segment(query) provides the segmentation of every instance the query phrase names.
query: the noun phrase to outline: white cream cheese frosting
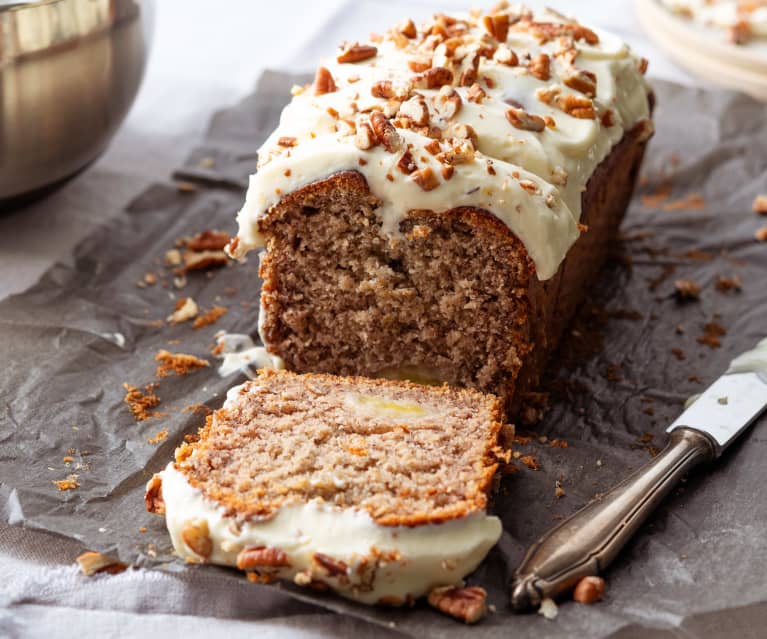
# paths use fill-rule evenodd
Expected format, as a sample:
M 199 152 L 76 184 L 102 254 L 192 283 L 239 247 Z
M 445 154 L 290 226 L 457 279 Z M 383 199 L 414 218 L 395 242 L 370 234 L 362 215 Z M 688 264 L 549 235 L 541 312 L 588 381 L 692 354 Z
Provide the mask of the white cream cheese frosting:
M 344 596 L 368 603 L 404 603 L 427 593 L 434 587 L 459 584 L 464 576 L 474 570 L 501 535 L 501 524 L 497 517 L 477 513 L 441 524 L 387 527 L 376 524 L 366 512 L 347 508 L 336 508 L 317 500 L 281 508 L 273 518 L 263 521 L 238 521 L 224 514 L 223 508 L 205 498 L 172 463 L 160 474 L 167 527 L 177 554 L 193 562 L 204 560 L 184 541 L 183 532 L 187 526 L 204 526 L 212 548 L 206 562 L 235 567 L 239 553 L 248 548 L 278 549 L 285 554 L 289 566 L 276 567 L 268 573 L 270 577 L 291 580 L 302 586 L 320 580 Z M 343 572 L 336 571 L 335 566 L 343 566 Z
M 240 259 L 250 250 L 265 246 L 259 225 L 282 196 L 341 171 L 357 171 L 363 175 L 373 195 L 379 199 L 383 232 L 396 242 L 400 221 L 414 208 L 440 212 L 463 205 L 489 210 L 521 240 L 534 263 L 539 279 L 551 278 L 580 232 L 581 196 L 592 173 L 628 129 L 649 117 L 648 88 L 643 76 L 646 63 L 634 57 L 625 43 L 600 30 L 589 30 L 551 11 L 536 16 L 523 8 L 513 8 L 488 16 L 473 14 L 454 19 L 440 16 L 416 33 L 413 23 L 401 25 L 369 45 L 346 46 L 348 51 L 375 50 L 375 54 L 354 63 L 326 60 L 314 86 L 299 88 L 282 113 L 279 126 L 260 148 L 258 170 L 251 178 L 245 204 L 238 215 L 239 234 L 229 250 Z M 364 136 L 374 111 L 382 111 L 396 131 L 393 144 L 375 143 L 369 148 Z M 450 71 L 450 81 L 432 80 L 442 68 Z

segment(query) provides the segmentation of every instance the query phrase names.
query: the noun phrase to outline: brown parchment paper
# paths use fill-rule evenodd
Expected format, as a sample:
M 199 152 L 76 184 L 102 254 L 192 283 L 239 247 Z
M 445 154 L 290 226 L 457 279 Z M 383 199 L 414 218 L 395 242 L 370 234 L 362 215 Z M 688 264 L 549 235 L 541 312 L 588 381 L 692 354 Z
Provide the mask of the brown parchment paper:
M 656 134 L 646 158 L 642 183 L 623 226 L 624 238 L 551 365 L 544 390 L 550 393 L 548 413 L 535 428 L 537 438 L 516 448 L 534 457 L 541 469 L 533 471 L 517 459 L 518 472 L 505 476 L 494 507 L 504 522 L 503 538 L 469 581 L 485 586 L 497 611 L 471 630 L 420 605 L 407 611 L 370 608 L 287 585 L 276 586 L 297 598 L 396 629 L 412 637 L 628 637 L 654 629 L 653 637 L 758 636 L 767 621 L 767 501 L 762 492 L 767 478 L 765 420 L 758 423 L 713 468 L 694 474 L 667 500 L 607 572 L 607 600 L 593 607 L 564 603 L 555 622 L 536 615 L 513 616 L 507 605 L 508 581 L 526 546 L 561 518 L 618 482 L 664 444 L 664 429 L 680 411 L 683 401 L 722 373 L 730 359 L 767 334 L 767 244 L 755 241 L 753 232 L 767 221 L 750 211 L 754 195 L 767 191 L 767 116 L 764 106 L 740 94 L 698 91 L 657 82 Z M 78 246 L 71 263 L 55 265 L 31 290 L 0 303 L 0 506 L 5 521 L 66 536 L 145 568 L 218 571 L 234 580 L 241 574 L 216 567 L 189 567 L 173 561 L 162 519 L 144 512 L 143 486 L 152 473 L 164 467 L 184 434 L 195 431 L 203 417 L 181 409 L 201 402 L 214 409 L 239 376 L 221 379 L 209 354 L 215 331 L 255 332 L 259 284 L 256 260 L 206 273 L 189 274 L 187 288 L 175 292 L 161 258 L 178 237 L 213 227 L 234 231 L 234 215 L 241 204 L 248 174 L 255 170 L 257 147 L 275 124 L 292 84 L 307 79 L 267 72 L 252 96 L 214 116 L 207 138 L 175 177 L 198 185 L 193 192 L 180 192 L 170 181 L 160 182 L 139 196 L 125 212 Z M 206 357 L 213 366 L 187 376 L 163 378 L 157 390 L 165 416 L 136 423 L 123 401 L 125 382 L 139 387 L 156 380 L 154 355 L 160 348 Z M 198 330 L 159 322 L 173 310 L 173 296 L 191 296 L 203 307 L 225 305 L 230 311 L 214 325 Z M 694 279 L 702 288 L 699 299 L 682 303 L 674 295 L 675 279 Z M 726 329 L 718 349 L 697 342 L 711 322 Z M 718 277 L 740 277 L 743 290 L 718 290 Z M 77 473 L 78 489 L 61 492 L 52 482 Z M 160 275 L 160 283 L 142 288 L 135 285 L 149 271 Z M 168 437 L 156 445 L 146 440 L 167 429 Z M 549 445 L 556 438 L 567 442 L 567 449 Z M 267 586 L 253 585 L 254 598 Z M 557 481 L 566 495 L 554 496 Z

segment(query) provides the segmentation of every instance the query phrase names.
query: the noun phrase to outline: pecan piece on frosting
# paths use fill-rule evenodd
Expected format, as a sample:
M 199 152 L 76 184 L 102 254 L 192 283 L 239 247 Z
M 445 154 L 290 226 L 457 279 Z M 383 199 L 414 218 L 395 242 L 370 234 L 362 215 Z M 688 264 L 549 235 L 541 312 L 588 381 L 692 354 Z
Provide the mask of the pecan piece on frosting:
M 582 97 L 570 94 L 565 95 L 558 95 L 555 100 L 556 106 L 569 115 L 576 118 L 583 119 L 594 119 L 596 116 L 596 111 L 590 98 Z
M 547 81 L 551 78 L 550 67 L 550 57 L 545 53 L 540 53 L 530 60 L 528 67 L 531 74 L 538 79 L 543 81 Z
M 428 166 L 426 166 L 413 172 L 411 175 L 411 179 L 424 191 L 430 191 L 439 186 L 439 181 L 432 169 Z
M 361 45 L 356 42 L 349 44 L 347 43 L 343 48 L 342 52 L 336 58 L 338 63 L 356 63 L 373 57 L 377 55 L 377 47 L 370 45 Z
M 484 617 L 487 611 L 486 598 L 486 591 L 480 587 L 467 587 L 461 588 L 452 586 L 434 588 L 428 595 L 428 603 L 441 612 L 469 624 L 474 624 Z
M 412 19 L 407 19 L 400 24 L 397 28 L 397 31 L 406 37 L 413 40 L 417 35 L 417 29 Z
M 429 111 L 425 99 L 421 95 L 416 95 L 401 104 L 399 111 L 400 116 L 409 118 L 415 126 L 428 126 L 429 122 Z
M 505 42 L 508 36 L 509 24 L 509 13 L 498 13 L 493 15 L 485 15 L 482 19 L 483 25 L 486 31 L 496 40 L 500 42 Z
M 478 83 L 474 83 L 469 89 L 467 93 L 467 97 L 469 101 L 474 103 L 481 104 L 483 99 L 486 97 L 486 93 Z
M 388 152 L 393 152 L 397 150 L 401 143 L 401 138 L 392 123 L 388 120 L 384 114 L 379 111 L 374 111 L 370 116 L 370 124 L 374 133 L 377 138 Z
M 369 150 L 379 143 L 377 138 L 370 124 L 366 122 L 362 122 L 357 128 L 354 142 L 357 147 L 362 150 Z
M 331 73 L 326 67 L 320 66 L 316 71 L 314 83 L 314 91 L 315 95 L 323 95 L 329 93 L 335 92 L 337 88 Z
M 264 568 L 288 567 L 291 565 L 287 555 L 283 550 L 277 548 L 262 546 L 256 547 L 245 547 L 238 555 L 236 561 L 237 569 L 247 571 Z
M 154 474 L 147 484 L 145 495 L 145 505 L 147 511 L 156 514 L 165 514 L 165 505 L 162 493 L 162 482 L 159 474 Z
M 536 115 L 528 113 L 524 109 L 513 106 L 506 111 L 506 119 L 516 128 L 529 131 L 540 132 L 544 130 L 546 125 L 544 119 Z
M 408 149 L 400 158 L 397 163 L 398 168 L 405 174 L 410 174 L 417 169 L 417 165 L 415 163 L 411 152 Z
M 420 88 L 437 89 L 447 84 L 451 84 L 453 80 L 453 74 L 451 70 L 442 66 L 438 66 L 429 69 L 415 78 L 414 84 Z
M 563 77 L 563 83 L 567 86 L 580 92 L 591 98 L 596 96 L 597 79 L 595 74 L 589 71 L 583 70 L 572 70 Z
M 313 561 L 325 571 L 328 576 L 335 577 L 346 575 L 348 571 L 348 567 L 346 563 L 342 561 L 321 553 L 314 553 L 313 557 Z
M 439 93 L 434 102 L 435 108 L 442 117 L 448 120 L 452 119 L 458 112 L 462 105 L 462 100 L 459 93 L 451 86 L 447 85 L 440 88 Z
M 213 545 L 209 535 L 209 527 L 206 519 L 198 518 L 187 522 L 181 532 L 181 538 L 185 545 L 196 555 L 204 560 L 211 556 L 213 549 Z

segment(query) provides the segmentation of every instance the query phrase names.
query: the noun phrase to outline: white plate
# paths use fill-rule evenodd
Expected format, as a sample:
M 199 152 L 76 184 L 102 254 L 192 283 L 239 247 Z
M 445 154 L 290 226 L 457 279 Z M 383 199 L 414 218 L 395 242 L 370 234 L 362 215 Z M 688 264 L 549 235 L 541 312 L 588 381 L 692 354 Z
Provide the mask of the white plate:
M 727 34 L 723 31 L 702 27 L 674 14 L 656 0 L 636 0 L 636 8 L 641 24 L 649 35 L 680 65 L 710 82 L 743 91 L 763 101 L 767 101 L 767 43 L 758 42 L 744 46 L 733 45 L 726 41 Z

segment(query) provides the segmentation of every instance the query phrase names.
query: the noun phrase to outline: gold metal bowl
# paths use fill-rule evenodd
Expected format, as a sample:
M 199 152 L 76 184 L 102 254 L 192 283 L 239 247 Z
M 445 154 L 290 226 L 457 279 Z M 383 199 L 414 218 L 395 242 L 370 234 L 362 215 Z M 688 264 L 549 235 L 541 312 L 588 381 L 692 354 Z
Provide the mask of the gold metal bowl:
M 153 20 L 152 0 L 45 0 L 30 2 L 11 2 L 0 0 L 0 208 L 6 209 L 60 184 L 96 159 L 105 148 L 127 113 L 137 93 L 146 63 Z

